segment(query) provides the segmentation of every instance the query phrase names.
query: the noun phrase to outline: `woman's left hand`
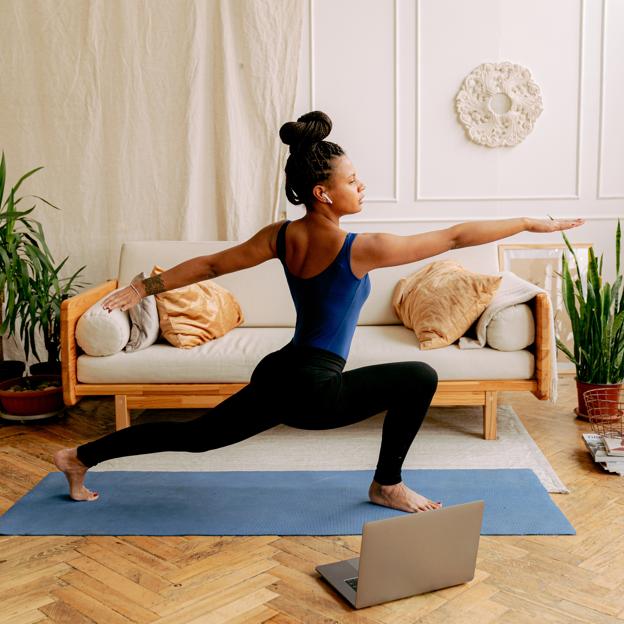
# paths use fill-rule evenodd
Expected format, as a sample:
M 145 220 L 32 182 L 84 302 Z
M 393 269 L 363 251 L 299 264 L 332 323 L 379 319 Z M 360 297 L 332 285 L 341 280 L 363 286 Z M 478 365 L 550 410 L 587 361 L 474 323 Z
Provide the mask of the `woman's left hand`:
M 111 295 L 102 302 L 102 307 L 110 313 L 113 309 L 118 309 L 125 311 L 129 309 L 140 302 L 142 297 L 130 286 L 124 288 Z M 139 287 L 136 284 L 135 288 Z
M 570 229 L 584 224 L 585 220 L 581 218 L 573 219 L 575 220 L 551 219 L 537 219 L 527 218 L 527 231 L 531 232 L 542 233 L 552 232 Z

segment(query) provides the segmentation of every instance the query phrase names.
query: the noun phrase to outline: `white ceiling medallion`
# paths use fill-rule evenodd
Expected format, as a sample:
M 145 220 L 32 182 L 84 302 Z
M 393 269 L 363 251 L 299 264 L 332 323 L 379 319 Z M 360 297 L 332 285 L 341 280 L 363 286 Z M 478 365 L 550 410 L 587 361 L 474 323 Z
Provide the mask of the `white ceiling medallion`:
M 542 102 L 539 86 L 532 81 L 530 72 L 527 68 L 509 62 L 497 63 L 484 63 L 477 67 L 466 77 L 462 86 L 456 97 L 456 107 L 460 121 L 464 126 L 469 137 L 473 142 L 490 147 L 513 146 L 523 141 L 532 130 L 535 121 L 543 110 Z

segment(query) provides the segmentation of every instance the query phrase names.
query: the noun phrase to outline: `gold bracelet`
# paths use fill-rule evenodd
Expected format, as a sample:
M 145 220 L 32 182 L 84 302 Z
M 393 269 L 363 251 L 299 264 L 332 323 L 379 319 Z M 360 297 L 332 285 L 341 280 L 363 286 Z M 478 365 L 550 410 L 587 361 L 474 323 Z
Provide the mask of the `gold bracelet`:
M 141 295 L 134 285 L 132 283 L 128 285 L 135 291 L 135 292 L 139 297 L 140 301 L 142 298 L 142 296 Z

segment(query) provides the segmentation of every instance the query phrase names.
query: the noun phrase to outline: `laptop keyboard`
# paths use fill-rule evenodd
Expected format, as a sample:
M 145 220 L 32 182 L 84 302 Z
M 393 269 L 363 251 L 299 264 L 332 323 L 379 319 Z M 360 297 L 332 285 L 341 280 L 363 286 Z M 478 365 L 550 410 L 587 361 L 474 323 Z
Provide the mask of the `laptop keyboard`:
M 353 577 L 355 578 L 345 579 L 345 583 L 346 583 L 355 591 L 357 591 L 358 579 L 358 577 Z

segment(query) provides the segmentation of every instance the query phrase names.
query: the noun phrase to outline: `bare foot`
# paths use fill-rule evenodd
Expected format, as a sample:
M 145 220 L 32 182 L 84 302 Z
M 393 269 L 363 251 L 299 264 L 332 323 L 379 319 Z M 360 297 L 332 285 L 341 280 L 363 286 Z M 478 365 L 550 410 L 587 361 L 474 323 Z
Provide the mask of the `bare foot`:
M 382 485 L 373 480 L 369 489 L 369 499 L 376 504 L 408 512 L 420 512 L 437 509 L 442 506 L 442 502 L 434 502 L 408 488 L 403 482 L 393 485 Z
M 84 486 L 84 481 L 85 475 L 88 469 L 78 458 L 76 448 L 67 448 L 57 451 L 54 455 L 54 462 L 58 469 L 64 473 L 69 483 L 70 491 L 70 496 L 73 500 L 80 501 L 91 501 L 96 500 L 99 496 L 97 492 L 92 492 Z

